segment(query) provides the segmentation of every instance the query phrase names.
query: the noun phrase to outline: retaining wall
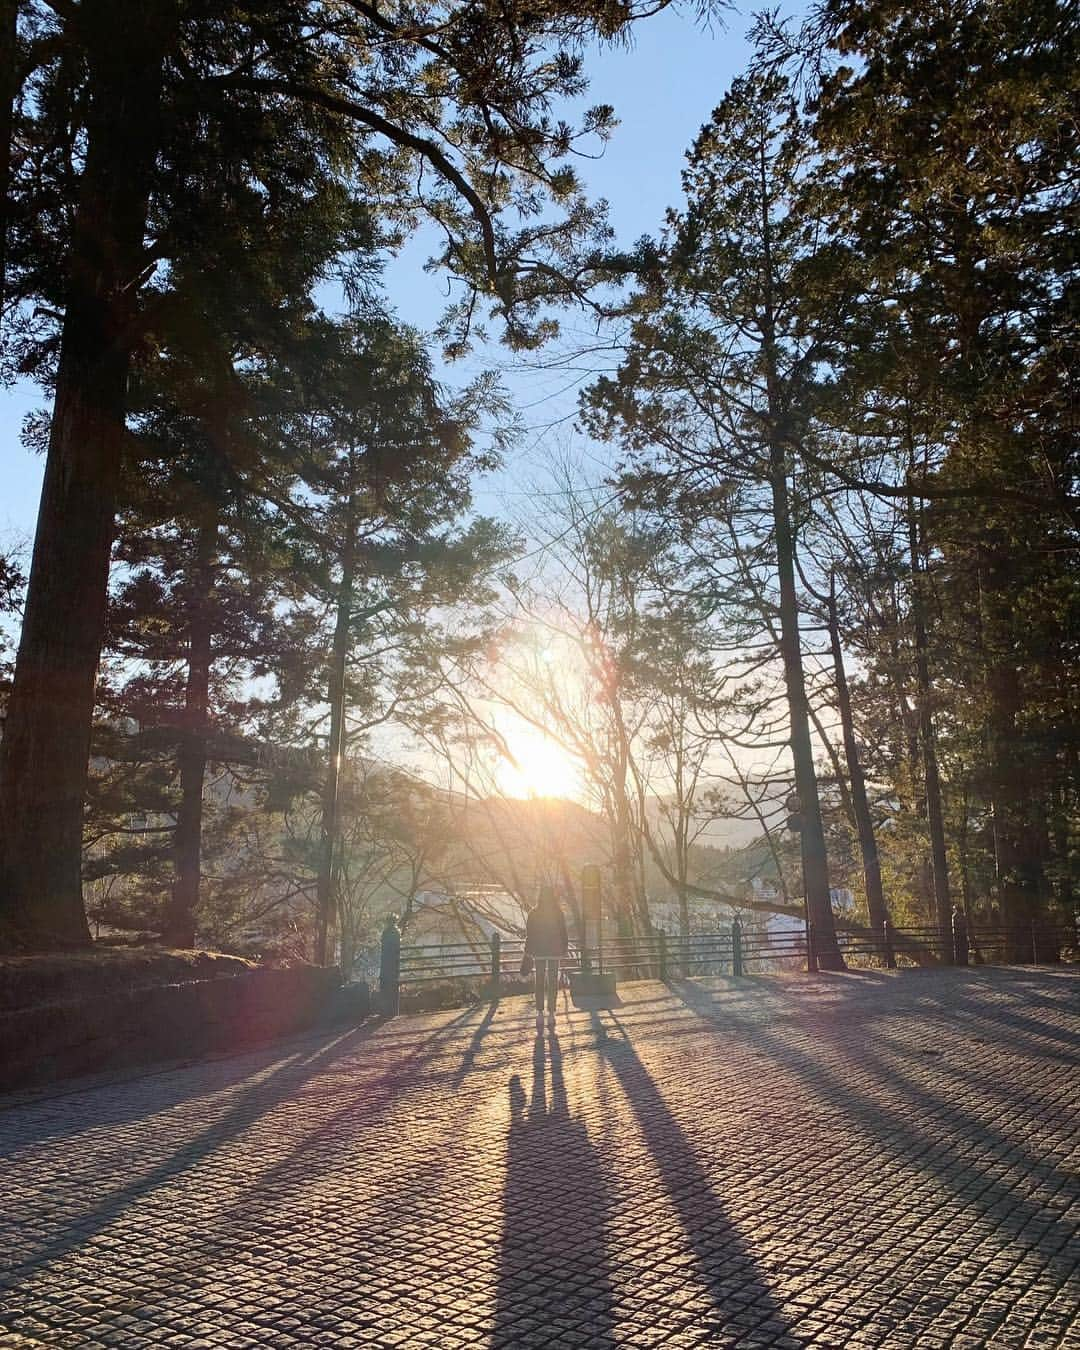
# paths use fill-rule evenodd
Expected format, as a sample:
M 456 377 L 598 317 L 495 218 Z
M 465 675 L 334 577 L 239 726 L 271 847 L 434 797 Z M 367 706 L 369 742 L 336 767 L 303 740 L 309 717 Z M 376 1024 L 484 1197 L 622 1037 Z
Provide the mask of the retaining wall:
M 47 1000 L 11 1006 L 12 999 L 0 996 L 0 1091 L 129 1066 L 228 1052 L 334 1021 L 358 1020 L 368 1011 L 366 986 L 342 988 L 340 970 L 302 966 L 280 969 L 227 967 L 221 972 L 166 982 L 120 983 L 97 979 L 89 983 L 76 977 L 68 983 L 74 994 L 65 998 L 62 983 L 52 989 Z

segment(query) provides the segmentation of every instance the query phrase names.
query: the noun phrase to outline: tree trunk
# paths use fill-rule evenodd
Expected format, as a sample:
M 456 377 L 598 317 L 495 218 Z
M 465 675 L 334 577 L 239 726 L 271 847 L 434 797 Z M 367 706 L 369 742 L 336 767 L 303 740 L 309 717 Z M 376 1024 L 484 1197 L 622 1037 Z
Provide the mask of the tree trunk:
M 1080 783 L 1080 774 L 1063 765 L 1052 795 L 1053 808 L 1051 827 L 1054 854 L 1059 864 L 1057 902 L 1067 915 L 1074 909 L 1075 869 L 1072 839 L 1073 822 L 1077 817 L 1070 801 L 1070 783 Z
M 328 679 L 328 700 L 330 707 L 330 730 L 323 792 L 319 866 L 317 878 L 317 920 L 315 962 L 325 966 L 329 958 L 329 936 L 335 909 L 335 880 L 339 825 L 340 785 L 346 745 L 345 730 L 345 711 L 346 667 L 349 648 L 355 571 L 354 508 L 351 500 L 348 510 L 335 624 Z
M 690 893 L 685 886 L 690 878 L 690 827 L 687 822 L 686 797 L 683 791 L 682 774 L 675 783 L 679 801 L 674 822 L 675 854 L 675 875 L 679 877 L 679 883 L 675 890 L 679 900 L 679 937 L 683 937 L 682 960 L 679 964 L 679 974 L 686 977 L 690 971 L 686 958 L 690 946 L 686 940 L 690 935 Z
M 807 923 L 813 927 L 813 941 L 818 967 L 829 971 L 846 969 L 837 941 L 831 901 L 827 855 L 816 772 L 814 766 L 801 643 L 795 573 L 795 541 L 792 529 L 787 480 L 787 454 L 793 449 L 787 389 L 781 376 L 776 333 L 769 159 L 764 137 L 758 148 L 764 293 L 760 329 L 768 407 L 768 454 L 780 603 L 781 646 L 790 725 L 790 743 L 802 825 L 800 836 Z
M 690 936 L 690 910 L 687 883 L 689 878 L 690 858 L 691 804 L 692 796 L 687 791 L 682 772 L 682 748 L 680 744 L 677 757 L 675 785 L 676 805 L 672 821 L 672 826 L 676 860 L 676 873 L 678 877 L 677 896 L 679 911 L 679 926 L 680 936 L 685 939 Z
M 641 874 L 635 864 L 633 811 L 628 788 L 631 771 L 631 758 L 629 741 L 616 692 L 611 702 L 617 740 L 617 750 L 611 787 L 612 799 L 611 825 L 613 846 L 612 862 L 617 903 L 624 908 L 632 933 L 646 935 L 652 933 L 652 924 Z
M 629 834 L 628 812 L 624 800 L 615 793 L 614 814 L 610 824 L 612 844 L 612 870 L 617 909 L 625 916 L 627 930 L 631 933 L 648 933 L 648 925 L 642 923 L 637 904 L 637 892 Z
M 995 869 L 1002 923 L 1012 930 L 1007 947 L 1008 960 L 1027 960 L 1031 951 L 1031 926 L 1039 919 L 1042 875 L 1042 860 L 1031 818 L 1032 798 L 1029 758 L 1018 724 L 1022 708 L 1022 691 L 1015 653 L 1008 556 L 987 556 L 980 572 L 983 635 L 987 662 L 988 728 Z
M 193 574 L 189 631 L 188 671 L 183 728 L 179 751 L 180 797 L 173 847 L 175 877 L 163 935 L 170 947 L 187 948 L 194 946 L 196 917 L 200 897 L 203 796 L 207 751 L 212 632 L 211 604 L 218 539 L 217 520 L 203 525 L 198 536 Z
M 790 725 L 790 737 L 797 793 L 801 801 L 802 830 L 800 834 L 808 920 L 812 925 L 818 965 L 824 970 L 843 970 L 845 966 L 837 942 L 831 903 L 827 856 L 816 772 L 814 766 L 802 656 L 794 566 L 794 542 L 791 529 L 784 448 L 778 437 L 770 447 L 771 482 L 780 598 L 781 643 Z
M 690 934 L 690 916 L 689 897 L 686 887 L 686 878 L 684 873 L 680 874 L 677 894 L 679 913 L 679 929 L 681 937 L 688 938 Z
M 914 499 L 908 498 L 909 541 L 912 573 L 911 608 L 913 623 L 920 740 L 925 778 L 927 820 L 931 846 L 931 865 L 934 902 L 934 922 L 943 933 L 950 931 L 952 908 L 949 884 L 942 795 L 932 708 L 920 541 Z
M 127 384 L 151 172 L 157 148 L 163 58 L 176 20 L 171 8 L 136 0 L 87 0 L 79 7 L 81 26 L 88 35 L 89 98 L 86 160 L 75 210 L 67 296 L 48 454 L 15 676 L 0 754 L 0 927 L 4 940 L 27 948 L 90 942 L 81 892 L 81 833 L 97 670 L 104 630 L 108 573 L 123 440 Z
M 961 901 L 970 941 L 973 963 L 980 966 L 983 962 L 976 928 L 971 878 L 971 861 L 969 844 L 971 803 L 970 790 L 970 779 L 965 771 L 963 778 L 961 810 L 957 843 L 960 862 Z
M 854 815 L 862 860 L 869 919 L 872 928 L 880 929 L 889 917 L 884 900 L 879 857 L 855 733 L 850 696 L 841 644 L 835 592 L 835 574 L 830 579 L 828 622 L 839 713 L 848 772 L 851 807 Z

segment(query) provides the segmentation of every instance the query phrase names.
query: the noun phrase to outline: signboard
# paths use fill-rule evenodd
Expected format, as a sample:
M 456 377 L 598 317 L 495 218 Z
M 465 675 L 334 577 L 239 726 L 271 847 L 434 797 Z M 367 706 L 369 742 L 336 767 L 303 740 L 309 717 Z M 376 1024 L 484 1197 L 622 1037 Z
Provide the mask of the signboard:
M 599 923 L 601 915 L 601 871 L 599 866 L 590 864 L 583 867 L 581 875 L 581 887 L 584 920 Z

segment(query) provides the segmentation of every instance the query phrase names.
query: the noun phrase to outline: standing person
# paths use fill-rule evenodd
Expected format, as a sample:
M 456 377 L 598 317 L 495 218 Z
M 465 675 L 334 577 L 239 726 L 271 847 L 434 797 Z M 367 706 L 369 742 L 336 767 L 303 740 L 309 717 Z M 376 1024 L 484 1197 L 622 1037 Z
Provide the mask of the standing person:
M 568 947 L 567 929 L 564 918 L 552 887 L 541 886 L 537 905 L 527 915 L 525 953 L 533 958 L 535 971 L 536 1031 L 542 1034 L 546 999 L 548 1027 L 554 1028 L 555 1023 L 559 960 L 566 958 Z

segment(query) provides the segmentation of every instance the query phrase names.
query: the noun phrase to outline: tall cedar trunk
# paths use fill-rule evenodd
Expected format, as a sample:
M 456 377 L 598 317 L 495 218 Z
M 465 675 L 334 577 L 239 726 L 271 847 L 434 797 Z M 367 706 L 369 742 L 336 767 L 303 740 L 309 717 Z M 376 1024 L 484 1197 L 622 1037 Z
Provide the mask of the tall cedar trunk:
M 906 782 L 912 814 L 922 820 L 926 814 L 926 794 L 919 747 L 919 720 L 917 712 L 910 704 L 900 673 L 906 663 L 901 651 L 899 636 L 899 618 L 891 629 L 889 670 L 888 679 L 892 689 L 897 723 L 904 728 L 904 753 L 903 764 L 906 771 Z M 929 912 L 933 907 L 931 870 L 926 859 L 921 859 L 912 874 L 911 883 L 914 894 L 922 910 Z
M 969 843 L 970 831 L 971 798 L 970 794 L 971 786 L 969 778 L 965 775 L 964 779 L 959 827 L 957 842 L 960 864 L 961 903 L 968 929 L 974 964 L 981 964 L 982 960 L 977 933 L 976 934 L 971 874 L 971 859 Z
M 870 924 L 879 930 L 889 916 L 884 900 L 879 856 L 867 797 L 866 786 L 855 735 L 849 687 L 847 681 L 840 635 L 835 592 L 835 575 L 830 580 L 829 607 L 829 630 L 837 696 L 849 781 L 851 809 L 854 815 L 862 860 Z
M 914 499 L 908 498 L 909 541 L 912 573 L 911 604 L 914 638 L 920 740 L 925 778 L 927 820 L 931 846 L 931 869 L 934 904 L 934 921 L 943 932 L 950 930 L 952 909 L 950 893 L 941 787 L 932 710 L 921 547 Z
M 794 564 L 794 543 L 791 530 L 784 449 L 776 440 L 770 448 L 771 481 L 780 599 L 781 642 L 790 724 L 790 737 L 797 793 L 801 801 L 801 842 L 807 914 L 814 931 L 814 944 L 819 966 L 826 970 L 843 970 L 845 966 L 837 942 L 831 903 L 827 856 L 816 772 L 814 767 L 800 638 Z
M 790 724 L 790 740 L 797 793 L 801 801 L 802 828 L 800 834 L 807 920 L 813 927 L 813 938 L 818 965 L 825 970 L 846 969 L 837 943 L 831 902 L 827 856 L 816 773 L 814 768 L 799 626 L 794 547 L 787 483 L 786 455 L 790 440 L 789 409 L 781 375 L 776 329 L 768 157 L 764 140 L 759 147 L 760 201 L 764 291 L 760 327 L 769 420 L 769 475 L 772 499 L 780 599 L 781 645 Z
M 66 303 L 49 446 L 22 630 L 0 761 L 0 928 L 5 940 L 31 948 L 90 942 L 81 890 L 81 838 L 96 677 L 104 629 L 108 575 L 124 429 L 126 391 L 148 204 L 148 185 L 157 147 L 164 57 L 174 22 L 170 7 L 141 0 L 83 0 L 76 20 L 85 31 L 88 72 L 87 150 L 74 217 Z
M 1064 913 L 1071 913 L 1074 902 L 1075 875 L 1072 832 L 1076 815 L 1071 808 L 1070 797 L 1070 785 L 1080 781 L 1080 775 L 1074 771 L 1070 773 L 1068 765 L 1062 765 L 1054 791 L 1051 829 L 1054 855 L 1058 861 L 1059 875 L 1057 898 Z
M 198 536 L 190 602 L 188 666 L 183 726 L 179 752 L 180 798 L 173 847 L 175 877 L 163 935 L 169 945 L 186 949 L 194 945 L 196 917 L 200 897 L 203 794 L 207 755 L 208 720 L 212 638 L 212 601 L 214 570 L 218 541 L 217 520 L 202 525 Z
M 342 556 L 342 571 L 337 597 L 336 619 L 328 677 L 328 700 L 330 707 L 330 731 L 323 793 L 319 865 L 317 877 L 317 922 L 315 958 L 317 964 L 326 966 L 329 956 L 329 936 L 335 908 L 335 876 L 339 826 L 340 785 L 345 749 L 345 712 L 346 666 L 349 647 L 355 570 L 354 505 L 350 499 L 346 521 L 346 532 Z
M 905 663 L 901 651 L 899 636 L 899 618 L 892 624 L 889 645 L 890 656 L 888 677 L 895 702 L 895 711 L 899 724 L 904 728 L 904 748 L 912 810 L 921 815 L 923 807 L 924 789 L 919 787 L 921 768 L 919 744 L 918 716 L 910 704 L 900 673 Z
M 988 730 L 995 869 L 1002 922 L 1013 930 L 1007 949 L 1010 960 L 1028 959 L 1031 949 L 1030 929 L 1039 916 L 1042 869 L 1040 852 L 1031 820 L 1031 788 L 1028 758 L 1017 726 L 1023 703 L 1020 676 L 1015 654 L 1008 557 L 985 554 L 980 574 L 983 636 L 987 658 Z
M 0 312 L 6 293 L 6 269 L 12 141 L 15 103 L 19 90 L 18 71 L 16 56 L 19 0 L 0 0 Z

